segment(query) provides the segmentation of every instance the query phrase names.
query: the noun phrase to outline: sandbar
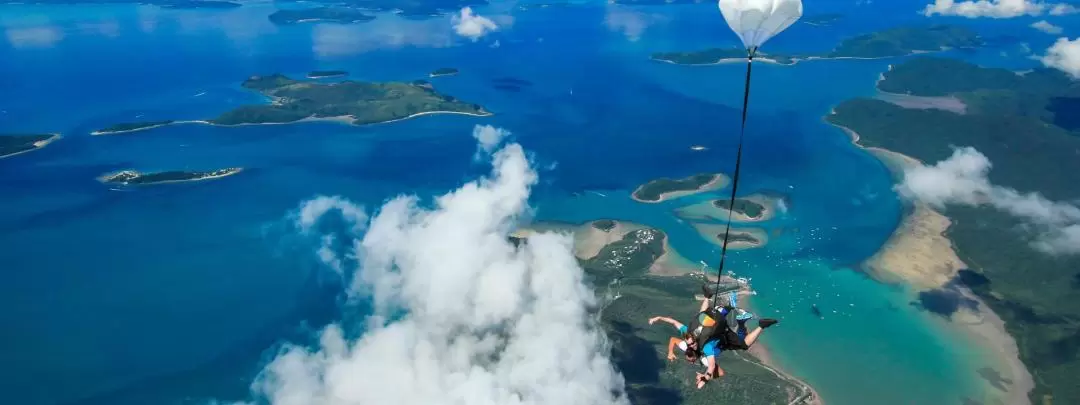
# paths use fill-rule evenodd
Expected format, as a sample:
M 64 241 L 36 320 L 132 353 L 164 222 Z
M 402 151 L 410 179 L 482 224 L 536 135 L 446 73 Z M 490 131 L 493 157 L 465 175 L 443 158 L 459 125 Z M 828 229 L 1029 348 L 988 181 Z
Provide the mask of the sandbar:
M 767 244 L 768 240 L 768 234 L 764 229 L 758 228 L 730 228 L 727 250 L 742 250 L 761 247 Z M 725 225 L 719 224 L 696 223 L 692 225 L 706 240 L 718 246 L 722 246 L 725 229 Z
M 951 326 L 957 327 L 970 336 L 974 342 L 995 356 L 999 366 L 1006 369 L 1010 382 L 1003 394 L 1010 405 L 1030 405 L 1028 394 L 1035 386 L 1032 375 L 1019 358 L 1019 350 L 1015 340 L 1006 330 L 1003 321 L 980 299 L 966 287 L 950 283 L 966 265 L 961 261 L 951 241 L 944 235 L 952 222 L 947 217 L 922 202 L 913 202 L 897 228 L 879 251 L 864 262 L 863 267 L 871 276 L 880 281 L 910 285 L 916 292 L 945 288 L 958 291 L 978 306 L 974 310 L 962 307 L 946 321 Z M 869 152 L 883 162 L 896 182 L 902 180 L 904 169 L 923 163 L 906 155 L 880 148 L 864 147 L 858 143 L 859 135 L 851 129 L 831 123 L 849 135 L 853 144 Z M 998 388 L 988 387 L 988 392 L 997 393 Z
M 729 177 L 721 173 L 713 173 L 714 178 L 710 181 L 695 190 L 682 190 L 678 191 L 662 192 L 657 200 L 646 200 L 638 198 L 636 195 L 642 188 L 652 183 L 652 181 L 636 188 L 631 194 L 631 198 L 636 201 L 644 203 L 660 203 L 669 200 L 709 191 L 717 190 L 726 187 L 729 182 Z
M 684 219 L 695 220 L 727 220 L 730 211 L 732 221 L 741 222 L 756 222 L 765 221 L 771 219 L 775 216 L 776 208 L 776 203 L 774 199 L 762 194 L 753 194 L 743 197 L 737 197 L 736 200 L 746 200 L 757 204 L 763 207 L 761 214 L 756 217 L 752 217 L 737 211 L 731 211 L 727 209 L 716 205 L 717 201 L 727 202 L 727 199 L 721 200 L 711 200 L 698 203 L 675 209 L 676 215 Z

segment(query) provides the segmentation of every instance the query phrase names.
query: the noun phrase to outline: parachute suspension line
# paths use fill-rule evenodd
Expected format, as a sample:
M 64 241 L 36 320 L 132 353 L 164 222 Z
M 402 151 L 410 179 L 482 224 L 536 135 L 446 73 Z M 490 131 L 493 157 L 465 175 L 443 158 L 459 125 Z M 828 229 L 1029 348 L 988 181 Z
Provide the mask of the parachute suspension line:
M 748 102 L 749 98 L 752 62 L 757 50 L 757 47 L 748 48 L 748 54 L 742 111 L 741 122 L 735 166 L 732 179 L 732 185 L 728 210 L 728 215 L 725 228 L 718 270 L 714 300 L 718 298 L 721 278 L 723 273 L 729 239 L 732 216 L 739 178 L 741 165 L 741 160 L 746 124 Z

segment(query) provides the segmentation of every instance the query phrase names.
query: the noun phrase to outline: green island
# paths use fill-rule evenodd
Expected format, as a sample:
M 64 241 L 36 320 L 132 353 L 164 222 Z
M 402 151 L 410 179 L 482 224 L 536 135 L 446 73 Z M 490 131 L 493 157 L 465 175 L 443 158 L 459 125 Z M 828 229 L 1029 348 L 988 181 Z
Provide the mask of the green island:
M 723 188 L 727 183 L 727 176 L 721 174 L 702 173 L 679 179 L 663 178 L 652 180 L 636 188 L 632 194 L 632 198 L 637 201 L 655 203 L 700 192 Z
M 330 78 L 339 77 L 343 77 L 348 75 L 348 71 L 338 70 L 316 70 L 308 73 L 307 76 L 310 79 Z
M 701 366 L 688 364 L 682 357 L 671 363 L 665 359 L 666 347 L 669 338 L 677 334 L 669 325 L 648 325 L 650 316 L 663 315 L 684 320 L 696 312 L 699 304 L 695 298 L 704 279 L 693 268 L 680 275 L 658 275 L 650 272 L 650 268 L 666 254 L 664 241 L 668 237 L 662 230 L 623 225 L 628 231 L 602 247 L 594 257 L 578 259 L 598 297 L 610 297 L 601 306 L 600 321 L 612 345 L 612 361 L 625 377 L 630 403 L 642 405 L 665 405 L 677 403 L 700 404 L 708 403 L 769 404 L 818 404 L 817 394 L 808 385 L 766 364 L 745 352 L 724 352 L 718 359 L 726 374 L 699 391 L 691 382 Z M 769 333 L 790 333 L 781 327 L 764 333 L 761 344 L 768 345 Z M 513 238 L 515 244 L 527 243 L 527 236 Z M 593 221 L 591 226 L 598 227 L 596 222 L 607 221 L 614 227 L 616 220 Z
M 433 71 L 429 75 L 429 77 L 435 77 L 455 75 L 459 73 L 459 69 L 454 68 L 443 67 L 445 68 L 439 68 Z
M 163 120 L 161 121 L 152 121 L 114 124 L 91 132 L 91 135 L 105 135 L 127 133 L 151 129 L 172 124 L 176 121 L 170 120 Z
M 599 230 L 606 232 L 610 231 L 615 228 L 616 224 L 615 220 L 604 219 L 592 221 L 591 226 Z
M 870 59 L 895 57 L 960 48 L 973 48 L 983 46 L 985 42 L 973 31 L 965 27 L 948 25 L 897 27 L 871 33 L 850 37 L 842 41 L 831 51 L 818 54 L 768 54 L 759 52 L 756 58 L 769 63 L 791 65 L 800 61 L 834 59 Z M 700 51 L 656 53 L 650 57 L 655 60 L 684 65 L 707 65 L 745 60 L 747 51 L 743 48 L 713 48 Z
M 813 26 L 829 26 L 843 19 L 845 15 L 837 13 L 827 13 L 823 14 L 820 14 L 802 17 L 799 21 L 805 24 Z
M 269 20 L 275 24 L 282 25 L 287 25 L 311 22 L 326 22 L 343 24 L 360 23 L 373 21 L 376 17 L 357 9 L 338 7 L 320 7 L 316 8 L 291 10 L 278 10 L 268 16 Z
M 714 206 L 721 209 L 730 210 L 751 219 L 757 219 L 762 218 L 767 208 L 762 204 L 747 198 L 737 198 L 733 200 L 735 201 L 720 199 L 713 201 Z
M 60 134 L 0 134 L 0 158 L 12 156 L 28 152 L 39 149 L 60 138 Z
M 920 57 L 895 65 L 878 85 L 883 91 L 924 96 L 953 96 L 968 104 L 965 115 L 932 109 L 907 109 L 875 99 L 855 99 L 840 103 L 826 121 L 857 132 L 860 145 L 888 149 L 931 164 L 950 157 L 954 146 L 971 146 L 986 156 L 994 166 L 988 175 L 993 184 L 1018 190 L 1022 193 L 1036 192 L 1053 201 L 1077 201 L 1080 197 L 1076 174 L 1080 172 L 1080 136 L 1074 112 L 1067 116 L 1057 113 L 1058 105 L 1080 102 L 1080 85 L 1061 72 L 1040 68 L 1022 75 L 1002 69 L 981 67 L 952 59 Z M 1034 377 L 1035 387 L 1029 394 L 1032 403 L 1059 404 L 1080 403 L 1080 385 L 1076 384 L 1080 364 L 1080 255 L 1051 255 L 1035 250 L 1021 220 L 991 207 L 950 205 L 942 212 L 953 221 L 946 234 L 968 268 L 960 271 L 954 282 L 968 287 L 1005 321 L 1005 330 L 1016 339 L 1021 360 Z
M 723 245 L 725 231 L 728 233 L 728 244 L 727 248 L 730 250 L 740 250 L 764 247 L 768 241 L 768 234 L 764 229 L 758 228 L 733 228 L 727 229 L 723 223 L 710 223 L 696 222 L 691 224 L 705 240 L 713 244 L 719 246 Z
M 142 173 L 132 170 L 126 170 L 108 174 L 99 177 L 99 181 L 107 184 L 130 185 L 147 185 L 169 183 L 197 181 L 226 177 L 241 172 L 243 168 L 226 168 L 212 171 L 169 171 L 146 173 Z

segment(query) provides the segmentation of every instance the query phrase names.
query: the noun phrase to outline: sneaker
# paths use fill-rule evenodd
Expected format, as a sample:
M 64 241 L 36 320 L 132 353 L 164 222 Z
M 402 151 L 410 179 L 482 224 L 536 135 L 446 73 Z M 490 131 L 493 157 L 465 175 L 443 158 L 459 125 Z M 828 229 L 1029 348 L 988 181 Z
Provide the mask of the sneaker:
M 779 322 L 778 320 L 769 318 L 765 318 L 760 320 L 759 319 L 758 326 L 764 329 L 776 324 Z
M 751 312 L 743 310 L 744 309 L 736 309 L 737 313 L 735 318 L 737 321 L 744 322 L 753 318 L 754 318 L 754 316 Z

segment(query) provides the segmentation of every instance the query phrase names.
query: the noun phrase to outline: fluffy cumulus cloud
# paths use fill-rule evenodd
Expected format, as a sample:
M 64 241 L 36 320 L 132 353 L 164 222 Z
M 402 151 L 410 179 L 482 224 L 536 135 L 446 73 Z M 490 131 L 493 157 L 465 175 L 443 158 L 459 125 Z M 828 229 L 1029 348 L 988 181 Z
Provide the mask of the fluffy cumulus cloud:
M 1064 15 L 1076 12 L 1077 8 L 1069 4 L 1063 3 L 1048 3 L 1036 0 L 935 0 L 934 3 L 927 5 L 922 12 L 928 16 L 936 15 L 957 16 L 971 18 L 987 17 L 994 18 L 1009 18 L 1029 15 L 1033 16 L 1046 14 L 1053 15 Z
M 1050 34 L 1061 34 L 1064 30 L 1060 27 L 1052 24 L 1045 20 L 1040 20 L 1030 25 L 1031 27 L 1043 32 Z
M 627 404 L 622 376 L 613 368 L 606 339 L 593 313 L 597 301 L 572 253 L 572 239 L 568 234 L 538 233 L 517 249 L 505 239 L 527 207 L 527 198 L 538 177 L 520 146 L 512 143 L 492 152 L 492 173 L 435 199 L 429 207 L 413 196 L 400 196 L 386 203 L 369 219 L 361 209 L 338 197 L 320 197 L 303 204 L 295 215 L 297 225 L 311 233 L 329 216 L 356 226 L 344 232 L 356 232 L 351 254 L 357 258 L 350 290 L 370 302 L 374 314 L 365 321 L 366 332 L 355 339 L 345 335 L 352 325 L 332 325 L 321 332 L 318 347 L 287 346 L 266 367 L 251 388 L 256 402 L 275 405 L 444 404 L 498 405 L 507 404 L 582 405 Z
M 453 28 L 457 34 L 475 41 L 484 36 L 491 31 L 498 30 L 498 27 L 494 21 L 474 13 L 470 7 L 465 7 L 460 10 L 460 13 L 452 18 Z
M 63 31 L 56 27 L 50 26 L 38 26 L 36 27 L 15 27 L 5 29 L 5 36 L 7 40 L 12 47 L 17 49 L 30 48 L 50 48 L 63 39 L 64 35 Z
M 510 131 L 489 125 L 475 125 L 473 132 L 473 137 L 478 141 L 476 160 L 482 159 L 485 155 L 490 155 L 503 140 L 511 134 Z
M 948 204 L 956 204 L 972 206 L 990 206 L 1012 215 L 1024 221 L 1035 235 L 1032 244 L 1036 249 L 1053 254 L 1069 254 L 1080 253 L 1080 207 L 1071 203 L 1052 201 L 1037 193 L 1023 193 L 1010 188 L 993 185 L 987 177 L 992 165 L 988 158 L 973 148 L 957 148 L 951 157 L 931 166 L 919 166 L 906 171 L 903 182 L 898 187 L 898 191 L 904 196 L 922 201 L 937 207 L 943 207 Z
M 1062 37 L 1057 40 L 1053 45 L 1048 48 L 1045 54 L 1040 59 L 1043 64 L 1048 67 L 1061 70 L 1074 78 L 1080 78 L 1080 38 L 1073 40 Z

